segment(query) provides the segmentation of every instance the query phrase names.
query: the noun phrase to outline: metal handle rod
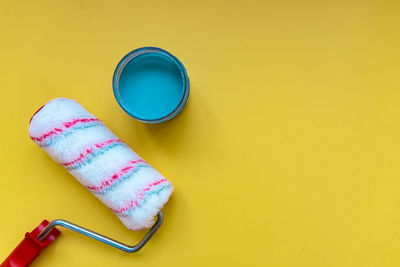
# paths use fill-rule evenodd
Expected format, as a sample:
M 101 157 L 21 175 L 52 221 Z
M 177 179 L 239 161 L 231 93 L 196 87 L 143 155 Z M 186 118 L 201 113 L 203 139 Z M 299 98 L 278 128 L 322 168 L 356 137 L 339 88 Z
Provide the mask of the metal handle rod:
M 125 244 L 108 237 L 95 232 L 88 229 L 62 219 L 58 219 L 54 220 L 48 224 L 45 228 L 37 237 L 38 241 L 43 241 L 50 231 L 56 226 L 60 226 L 84 235 L 116 248 L 129 253 L 133 253 L 139 251 L 149 240 L 158 229 L 161 225 L 163 221 L 163 213 L 159 210 L 156 223 L 152 227 L 140 241 L 136 245 L 132 246 Z

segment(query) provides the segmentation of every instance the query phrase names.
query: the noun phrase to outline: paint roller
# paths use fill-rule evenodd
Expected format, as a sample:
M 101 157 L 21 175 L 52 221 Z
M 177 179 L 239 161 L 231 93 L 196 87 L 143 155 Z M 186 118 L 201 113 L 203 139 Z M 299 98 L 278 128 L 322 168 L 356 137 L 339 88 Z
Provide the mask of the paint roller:
M 168 200 L 173 190 L 172 184 L 148 163 L 140 157 L 120 139 L 107 128 L 100 120 L 90 113 L 74 100 L 66 98 L 57 98 L 48 102 L 35 113 L 31 119 L 29 127 L 29 134 L 32 140 L 79 181 L 85 187 L 109 208 L 122 222 L 128 228 L 134 230 L 141 230 L 153 226 L 143 239 L 135 246 L 129 246 L 67 221 L 61 220 L 56 220 L 49 223 L 45 221 L 35 230 L 27 234 L 25 238 L 5 262 L 0 266 L 15 266 L 13 265 L 6 265 L 12 258 L 22 260 L 14 255 L 24 254 L 30 262 L 60 234 L 55 226 L 62 226 L 128 252 L 136 252 L 146 243 L 162 223 L 162 214 L 160 210 Z M 35 256 L 30 257 L 28 251 L 32 243 L 37 247 L 33 249 Z

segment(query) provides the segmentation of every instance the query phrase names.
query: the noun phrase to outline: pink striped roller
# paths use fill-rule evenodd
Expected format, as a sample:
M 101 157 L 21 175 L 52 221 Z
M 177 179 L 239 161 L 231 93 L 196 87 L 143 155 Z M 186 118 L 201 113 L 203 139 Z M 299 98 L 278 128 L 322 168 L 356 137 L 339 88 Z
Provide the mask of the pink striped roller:
M 168 200 L 173 190 L 172 184 L 139 156 L 115 135 L 98 119 L 86 110 L 74 100 L 66 98 L 56 98 L 47 103 L 33 115 L 29 127 L 30 138 L 43 149 L 56 161 L 65 168 L 84 186 L 106 205 L 129 229 L 140 230 L 152 226 L 158 212 Z

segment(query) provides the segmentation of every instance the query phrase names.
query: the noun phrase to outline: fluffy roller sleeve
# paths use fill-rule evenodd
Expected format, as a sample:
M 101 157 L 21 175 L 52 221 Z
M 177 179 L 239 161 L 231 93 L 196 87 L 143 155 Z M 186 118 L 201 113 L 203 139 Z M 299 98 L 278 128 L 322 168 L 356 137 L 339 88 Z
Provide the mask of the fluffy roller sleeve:
M 155 217 L 158 212 L 168 200 L 173 190 L 172 184 L 117 137 L 97 118 L 91 114 L 75 101 L 67 98 L 57 98 L 50 101 L 35 113 L 30 122 L 29 131 L 31 139 L 43 149 L 57 162 L 65 168 L 84 186 L 106 205 L 129 229 L 138 230 L 147 228 L 153 225 Z

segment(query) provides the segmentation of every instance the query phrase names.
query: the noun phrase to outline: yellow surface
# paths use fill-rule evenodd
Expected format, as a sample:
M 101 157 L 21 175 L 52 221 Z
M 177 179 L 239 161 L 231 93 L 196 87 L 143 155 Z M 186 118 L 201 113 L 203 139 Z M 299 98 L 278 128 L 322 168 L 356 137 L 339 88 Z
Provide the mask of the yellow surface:
M 62 235 L 32 266 L 363 266 L 400 266 L 400 74 L 400 1 L 394 1 L 152 1 L 12 1 L 0 0 L 0 102 L 1 112 L 0 167 L 2 172 L 0 194 L 0 258 L 5 258 L 22 238 L 25 231 L 30 230 L 43 219 L 65 218 L 129 243 L 137 241 L 141 235 L 126 229 L 115 216 L 30 140 L 27 133 L 28 121 L 33 112 L 49 99 L 60 96 L 73 97 L 103 121 L 118 135 L 174 183 L 176 191 L 165 209 L 165 224 L 140 253 L 130 255 L 65 230 Z M 159 46 L 173 53 L 186 65 L 191 81 L 190 101 L 183 113 L 171 122 L 159 125 L 146 125 L 132 119 L 119 108 L 112 93 L 111 80 L 114 69 L 120 59 L 131 50 L 146 45 Z

